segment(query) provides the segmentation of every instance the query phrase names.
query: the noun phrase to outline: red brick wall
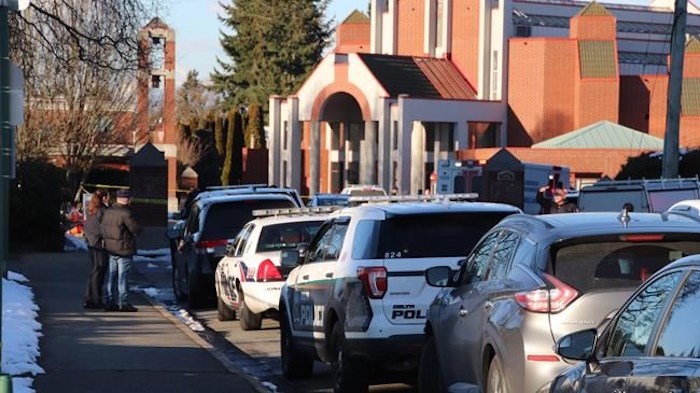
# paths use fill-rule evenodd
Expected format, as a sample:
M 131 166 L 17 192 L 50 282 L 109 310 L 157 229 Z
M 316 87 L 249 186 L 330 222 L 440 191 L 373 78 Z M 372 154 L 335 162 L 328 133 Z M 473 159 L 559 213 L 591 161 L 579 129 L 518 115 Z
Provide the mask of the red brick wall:
M 398 55 L 416 56 L 420 56 L 424 55 L 423 45 L 424 31 L 424 15 L 425 11 L 424 0 L 401 0 L 397 2 L 398 13 L 397 22 L 398 29 L 396 38 Z
M 539 141 L 549 139 L 575 129 L 573 119 L 570 115 L 574 104 L 573 74 L 575 58 L 573 54 L 576 48 L 575 41 L 564 39 L 549 39 L 545 47 L 544 72 L 544 109 Z
M 478 45 L 479 31 L 479 0 L 452 0 L 452 19 L 451 23 L 452 27 L 452 41 L 451 58 L 453 62 L 464 75 L 472 86 L 478 87 L 478 59 L 479 49 Z
M 684 61 L 684 68 L 683 73 L 684 77 L 689 78 L 696 78 L 700 77 L 700 54 L 696 53 L 685 54 Z
M 666 123 L 667 90 L 668 84 L 668 75 L 644 75 L 643 80 L 650 93 L 649 124 L 648 133 L 659 138 L 663 138 L 665 133 Z
M 575 120 L 573 129 L 577 129 L 602 120 L 606 120 L 617 123 L 619 112 L 619 81 L 616 79 L 578 79 L 576 82 L 577 87 L 576 108 Z
M 650 92 L 641 76 L 620 76 L 619 113 L 619 124 L 644 132 L 648 132 L 649 128 L 649 116 Z
M 363 24 L 342 24 L 337 27 L 336 34 L 336 45 L 335 52 L 338 53 L 370 53 L 370 29 L 371 25 L 368 22 Z

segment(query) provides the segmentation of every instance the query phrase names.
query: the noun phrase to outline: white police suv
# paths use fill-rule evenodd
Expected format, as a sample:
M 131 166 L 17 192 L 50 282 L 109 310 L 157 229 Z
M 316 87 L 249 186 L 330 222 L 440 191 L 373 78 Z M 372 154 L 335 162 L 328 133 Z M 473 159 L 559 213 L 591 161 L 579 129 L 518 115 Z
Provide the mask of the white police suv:
M 485 233 L 504 217 L 521 212 L 518 208 L 504 204 L 450 201 L 446 196 L 436 196 L 434 201 L 422 202 L 388 203 L 405 199 L 401 197 L 365 197 L 370 203 L 333 212 L 319 230 L 310 245 L 307 254 L 290 273 L 282 289 L 280 299 L 281 353 L 284 376 L 290 379 L 310 378 L 314 360 L 333 364 L 334 392 L 366 392 L 374 371 L 409 371 L 417 369 L 424 338 L 423 332 L 428 308 L 439 289 L 427 286 L 424 276 L 426 268 L 447 264 L 455 267 Z M 292 259 L 285 258 L 281 264 L 289 263 Z

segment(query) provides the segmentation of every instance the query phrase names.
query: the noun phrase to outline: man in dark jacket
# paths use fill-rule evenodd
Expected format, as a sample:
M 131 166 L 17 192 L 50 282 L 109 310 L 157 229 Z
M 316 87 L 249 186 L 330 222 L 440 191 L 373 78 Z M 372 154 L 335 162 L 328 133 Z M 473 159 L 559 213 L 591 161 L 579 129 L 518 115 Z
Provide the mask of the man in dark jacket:
M 104 239 L 104 248 L 109 254 L 109 270 L 106 291 L 105 311 L 137 312 L 137 308 L 128 303 L 128 276 L 131 266 L 132 258 L 136 251 L 136 243 L 135 239 L 141 229 L 134 219 L 131 211 L 128 206 L 131 198 L 129 190 L 117 190 L 116 195 L 116 203 L 104 211 L 100 226 L 101 232 Z
M 568 213 L 577 212 L 578 210 L 576 205 L 567 201 L 567 192 L 559 183 L 557 187 L 550 191 L 548 186 L 544 186 L 539 189 L 536 199 L 540 204 L 541 206 L 540 214 L 547 214 Z

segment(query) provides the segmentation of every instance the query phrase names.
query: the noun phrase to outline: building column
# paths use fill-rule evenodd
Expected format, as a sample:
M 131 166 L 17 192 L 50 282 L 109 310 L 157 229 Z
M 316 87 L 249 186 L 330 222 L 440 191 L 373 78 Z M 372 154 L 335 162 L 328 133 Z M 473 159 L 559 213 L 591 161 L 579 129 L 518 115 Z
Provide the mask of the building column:
M 277 96 L 272 96 L 269 100 L 269 114 L 268 127 L 269 133 L 267 142 L 268 152 L 268 184 L 280 185 L 281 176 L 280 178 L 281 168 L 280 156 L 281 146 L 280 142 L 281 134 L 281 122 L 280 105 L 281 97 Z
M 285 175 L 287 179 L 286 184 L 291 187 L 301 191 L 301 175 L 302 171 L 301 148 L 301 125 L 299 121 L 298 104 L 298 98 L 291 96 L 288 100 L 288 125 L 289 129 L 288 138 L 287 165 L 288 169 Z
M 454 124 L 454 138 L 455 144 L 454 148 L 455 152 L 456 152 L 462 149 L 469 149 L 469 138 L 468 123 L 465 121 L 460 121 L 455 123 Z
M 410 141 L 411 141 L 410 152 L 411 159 L 410 166 L 410 194 L 415 195 L 423 194 L 424 166 L 425 142 L 426 136 L 425 128 L 422 122 L 414 121 L 413 124 Z
M 364 139 L 363 150 L 361 153 L 362 168 L 361 169 L 362 184 L 377 184 L 375 173 L 375 164 L 377 160 L 377 146 L 376 142 L 377 136 L 377 131 L 375 122 L 371 120 L 364 121 Z
M 309 147 L 310 145 L 309 170 L 309 194 L 314 195 L 319 192 L 320 178 L 320 173 L 319 168 L 320 162 L 320 121 L 316 120 L 312 120 L 311 123 Z
M 377 149 L 378 149 L 377 173 L 378 175 L 378 184 L 390 193 L 392 188 L 391 179 L 391 123 L 392 125 L 390 110 L 391 106 L 389 101 L 385 99 L 380 100 L 382 110 L 380 112 L 380 116 L 378 126 L 378 130 L 379 136 Z

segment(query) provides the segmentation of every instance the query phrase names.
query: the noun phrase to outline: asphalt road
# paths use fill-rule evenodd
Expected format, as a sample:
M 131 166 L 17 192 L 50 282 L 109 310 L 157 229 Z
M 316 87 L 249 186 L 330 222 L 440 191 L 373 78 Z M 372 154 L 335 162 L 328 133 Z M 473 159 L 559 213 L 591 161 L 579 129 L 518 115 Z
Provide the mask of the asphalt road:
M 230 360 L 239 365 L 249 374 L 268 385 L 274 385 L 278 392 L 316 392 L 321 393 L 332 392 L 332 385 L 330 367 L 319 362 L 315 362 L 314 375 L 311 380 L 290 382 L 284 379 L 281 372 L 279 341 L 279 322 L 265 318 L 261 331 L 243 331 L 240 327 L 238 321 L 218 321 L 216 308 L 212 308 L 197 310 L 188 310 L 195 320 L 203 325 L 204 329 L 200 334 Z M 139 273 L 137 285 L 143 287 L 151 286 L 157 289 L 159 300 L 175 313 L 186 307 L 177 303 L 172 295 L 170 262 L 165 261 L 161 260 L 154 262 L 136 264 Z M 369 391 L 387 393 L 392 392 L 417 392 L 411 385 L 401 383 L 373 384 Z

